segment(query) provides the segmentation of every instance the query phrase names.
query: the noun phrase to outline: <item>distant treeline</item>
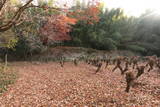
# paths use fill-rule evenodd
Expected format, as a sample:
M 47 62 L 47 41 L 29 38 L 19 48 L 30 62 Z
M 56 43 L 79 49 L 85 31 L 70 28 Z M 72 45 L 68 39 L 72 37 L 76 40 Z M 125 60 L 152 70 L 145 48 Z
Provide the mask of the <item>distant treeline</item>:
M 131 50 L 131 51 L 140 53 L 143 55 L 151 55 L 155 54 L 160 55 L 160 15 L 154 14 L 154 12 L 152 11 L 147 11 L 139 17 L 129 17 L 125 16 L 123 10 L 119 8 L 118 9 L 114 9 L 110 10 L 106 9 L 105 11 L 101 11 L 100 16 L 99 14 L 100 20 L 96 23 L 91 25 L 89 24 L 83 23 L 83 21 L 80 22 L 73 26 L 73 28 L 72 32 L 70 32 L 72 39 L 71 41 L 65 43 L 65 45 L 78 46 L 87 47 L 102 50 Z

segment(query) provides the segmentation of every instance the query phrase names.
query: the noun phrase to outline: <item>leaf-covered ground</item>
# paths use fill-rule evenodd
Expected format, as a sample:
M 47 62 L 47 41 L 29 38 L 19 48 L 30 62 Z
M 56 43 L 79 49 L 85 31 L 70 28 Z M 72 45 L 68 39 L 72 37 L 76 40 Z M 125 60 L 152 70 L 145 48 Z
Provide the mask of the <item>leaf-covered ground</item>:
M 119 71 L 111 72 L 112 66 L 108 69 L 104 70 L 104 66 L 102 71 L 94 75 L 96 68 L 86 64 L 82 62 L 76 67 L 72 62 L 65 63 L 65 65 L 62 69 L 58 63 L 53 62 L 45 63 L 35 63 L 21 62 L 11 63 L 12 67 L 10 70 L 18 72 L 19 77 L 15 84 L 11 85 L 7 91 L 3 93 L 0 97 L 0 106 L 3 107 L 57 107 L 55 106 L 62 107 L 70 107 L 74 106 L 79 107 L 99 107 L 103 106 L 108 107 L 160 107 L 160 73 L 153 71 L 149 73 L 147 72 L 138 79 L 135 87 L 131 89 L 131 92 L 129 93 L 124 92 L 126 85 L 124 76 L 121 76 Z

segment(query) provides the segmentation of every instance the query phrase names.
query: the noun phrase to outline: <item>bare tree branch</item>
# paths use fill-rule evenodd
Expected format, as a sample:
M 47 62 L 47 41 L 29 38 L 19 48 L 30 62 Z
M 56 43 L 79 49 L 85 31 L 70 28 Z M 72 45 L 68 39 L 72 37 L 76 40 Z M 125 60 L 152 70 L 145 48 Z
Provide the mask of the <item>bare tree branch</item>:
M 1 11 L 7 1 L 8 0 L 1 0 L 0 3 L 0 11 Z
M 0 26 L 0 32 L 3 32 L 11 28 L 16 22 L 16 20 L 18 20 L 23 12 L 27 7 L 33 0 L 29 0 L 26 4 L 19 8 L 15 14 L 11 19 L 12 20 L 8 21 L 9 22 L 5 24 Z M 5 3 L 2 5 L 5 5 L 6 2 L 2 2 Z
M 16 14 L 11 18 L 11 20 L 6 23 L 5 24 L 0 26 L 0 32 L 3 32 L 9 29 L 14 25 L 18 25 L 16 24 L 17 22 L 17 20 L 19 20 L 21 16 L 25 9 L 29 8 L 33 8 L 33 7 L 37 8 L 50 9 L 56 10 L 59 11 L 64 11 L 67 9 L 60 8 L 50 7 L 44 6 L 32 5 L 34 4 L 30 5 L 29 4 L 34 0 L 29 0 L 28 2 L 17 10 L 18 11 L 14 13 Z M 4 0 L 3 3 L 4 6 L 7 0 Z

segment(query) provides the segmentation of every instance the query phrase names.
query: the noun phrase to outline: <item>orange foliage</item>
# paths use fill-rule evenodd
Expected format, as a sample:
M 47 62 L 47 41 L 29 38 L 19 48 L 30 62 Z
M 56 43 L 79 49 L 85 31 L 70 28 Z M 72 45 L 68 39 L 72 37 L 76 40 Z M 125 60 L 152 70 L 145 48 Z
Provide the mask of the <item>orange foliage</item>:
M 62 16 L 64 17 L 64 21 L 69 24 L 72 24 L 73 25 L 77 23 L 77 19 L 68 17 L 66 16 Z
M 101 13 L 100 12 L 98 5 L 92 5 L 87 8 L 83 10 L 82 9 L 78 9 L 72 12 L 68 12 L 68 16 L 70 16 L 74 17 L 79 21 L 84 21 L 88 24 L 92 24 L 98 22 L 99 20 L 99 16 L 97 16 Z
M 70 32 L 71 28 L 70 24 L 74 25 L 75 23 L 76 25 L 77 20 L 73 18 L 70 18 L 64 15 L 51 15 L 53 16 L 49 17 L 47 22 L 40 30 L 41 35 L 42 33 L 42 38 L 41 38 L 42 40 L 45 44 L 49 42 L 50 41 L 60 41 L 69 40 L 71 39 L 68 33 Z
M 69 33 L 71 30 L 72 29 L 71 26 L 72 25 L 76 24 L 78 21 L 83 21 L 87 23 L 88 24 L 93 24 L 99 21 L 99 17 L 100 11 L 98 2 L 96 2 L 96 5 L 91 5 L 85 9 L 77 9 L 71 12 L 65 12 L 67 13 L 67 17 L 66 15 L 53 15 L 49 17 L 48 18 L 47 22 L 40 30 L 41 35 L 42 33 L 42 38 L 41 38 L 44 44 L 48 43 L 50 41 L 60 41 L 69 40 L 71 39 Z M 70 18 L 73 17 L 75 18 Z

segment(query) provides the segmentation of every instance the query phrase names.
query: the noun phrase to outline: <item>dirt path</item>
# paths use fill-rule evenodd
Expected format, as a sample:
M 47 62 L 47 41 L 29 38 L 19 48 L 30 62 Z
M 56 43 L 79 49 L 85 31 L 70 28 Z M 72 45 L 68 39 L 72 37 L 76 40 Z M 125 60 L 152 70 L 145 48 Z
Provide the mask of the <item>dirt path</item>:
M 123 76 L 121 76 L 119 71 L 113 73 L 109 70 L 104 70 L 95 75 L 94 73 L 95 69 L 93 66 L 85 65 L 87 64 L 82 63 L 77 67 L 70 63 L 65 64 L 65 68 L 61 68 L 59 64 L 54 62 L 50 63 L 33 64 L 31 63 L 19 62 L 21 63 L 13 63 L 14 66 L 12 70 L 19 72 L 19 77 L 15 84 L 12 85 L 7 92 L 0 96 L 0 107 L 57 107 L 55 106 L 62 107 L 71 107 L 75 105 L 77 107 L 84 107 L 86 104 L 86 107 L 102 106 L 113 107 L 129 107 L 133 106 L 144 107 L 160 107 L 160 76 L 157 72 L 145 73 L 138 81 L 139 85 L 134 88 L 132 88 L 130 93 L 124 93 L 126 83 Z

